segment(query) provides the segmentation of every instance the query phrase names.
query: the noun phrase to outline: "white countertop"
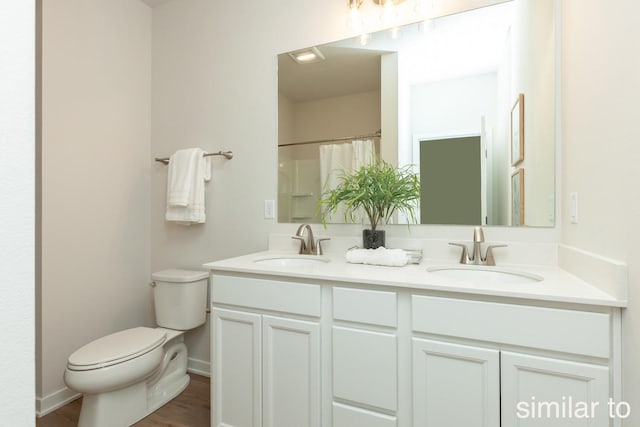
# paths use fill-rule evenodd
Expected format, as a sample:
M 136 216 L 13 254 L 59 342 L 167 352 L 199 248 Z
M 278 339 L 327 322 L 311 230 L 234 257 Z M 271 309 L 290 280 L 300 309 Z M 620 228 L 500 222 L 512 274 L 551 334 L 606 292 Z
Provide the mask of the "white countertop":
M 423 259 L 420 264 L 411 264 L 401 267 L 390 267 L 347 263 L 343 255 L 328 255 L 329 262 L 298 266 L 272 266 L 256 263 L 255 260 L 267 256 L 297 256 L 289 252 L 265 251 L 208 263 L 202 265 L 215 273 L 244 273 L 275 277 L 284 277 L 348 283 L 375 285 L 444 292 L 546 301 L 614 307 L 625 307 L 627 302 L 606 293 L 574 275 L 554 266 L 544 265 L 502 264 L 498 266 L 541 276 L 545 279 L 537 282 L 513 284 L 503 283 L 493 283 L 479 284 L 457 278 L 449 278 L 426 270 L 432 266 L 456 266 L 455 262 L 438 260 Z M 308 258 L 314 255 L 303 255 Z

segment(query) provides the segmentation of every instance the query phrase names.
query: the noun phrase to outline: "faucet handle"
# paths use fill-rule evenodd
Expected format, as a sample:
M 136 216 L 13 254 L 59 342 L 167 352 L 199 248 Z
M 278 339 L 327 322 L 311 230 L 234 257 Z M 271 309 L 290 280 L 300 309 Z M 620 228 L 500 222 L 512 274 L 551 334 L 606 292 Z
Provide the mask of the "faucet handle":
M 316 255 L 323 255 L 323 251 L 321 243 L 323 241 L 331 240 L 331 239 L 327 237 L 322 237 L 324 238 L 318 238 L 316 241 Z
M 300 245 L 299 254 L 303 254 L 307 251 L 305 239 L 304 237 L 295 235 L 297 236 L 291 236 L 292 239 L 301 241 L 300 242 Z
M 491 245 L 487 247 L 485 257 L 483 260 L 484 264 L 490 266 L 495 266 L 495 259 L 493 253 L 493 249 L 495 248 L 506 247 L 509 245 L 503 244 L 499 244 L 497 245 Z
M 451 243 L 450 241 L 449 245 L 461 247 L 462 251 L 460 259 L 460 264 L 468 264 L 470 260 L 469 261 L 468 253 L 468 249 L 466 245 L 461 243 Z

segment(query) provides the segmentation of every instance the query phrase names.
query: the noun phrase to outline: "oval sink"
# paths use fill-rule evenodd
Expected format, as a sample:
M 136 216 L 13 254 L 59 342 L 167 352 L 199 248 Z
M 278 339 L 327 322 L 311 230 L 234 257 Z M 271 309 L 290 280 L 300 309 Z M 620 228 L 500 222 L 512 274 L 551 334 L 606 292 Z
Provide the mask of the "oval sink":
M 484 266 L 469 266 L 462 265 L 458 266 L 440 266 L 428 267 L 427 271 L 441 276 L 481 284 L 521 284 L 539 282 L 543 280 L 543 277 L 532 273 L 504 268 Z
M 270 255 L 254 259 L 253 262 L 257 264 L 269 266 L 291 267 L 300 266 L 311 266 L 330 262 L 329 258 L 313 255 Z

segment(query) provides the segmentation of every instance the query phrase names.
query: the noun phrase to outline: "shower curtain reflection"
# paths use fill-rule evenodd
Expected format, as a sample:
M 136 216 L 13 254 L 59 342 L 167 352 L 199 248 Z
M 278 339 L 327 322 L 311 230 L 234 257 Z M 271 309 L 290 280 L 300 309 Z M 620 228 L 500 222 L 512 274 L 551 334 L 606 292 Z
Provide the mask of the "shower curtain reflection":
M 375 152 L 374 145 L 372 140 L 355 140 L 350 143 L 323 145 L 319 147 L 320 151 L 320 181 L 323 185 L 322 190 L 323 192 L 335 189 L 341 183 L 340 176 L 344 173 L 349 173 L 375 161 Z M 344 222 L 344 213 L 343 209 L 338 209 L 338 211 L 326 218 L 326 222 L 333 223 Z
M 346 143 L 332 144 L 291 145 L 279 147 L 278 208 L 278 221 L 298 223 L 306 222 L 315 223 L 321 222 L 320 213 L 316 205 L 323 191 L 334 188 L 340 183 L 339 177 L 342 172 L 348 173 L 375 160 L 379 145 L 370 139 L 365 140 L 355 140 Z M 344 222 L 344 216 L 340 212 L 332 216 L 328 222 Z

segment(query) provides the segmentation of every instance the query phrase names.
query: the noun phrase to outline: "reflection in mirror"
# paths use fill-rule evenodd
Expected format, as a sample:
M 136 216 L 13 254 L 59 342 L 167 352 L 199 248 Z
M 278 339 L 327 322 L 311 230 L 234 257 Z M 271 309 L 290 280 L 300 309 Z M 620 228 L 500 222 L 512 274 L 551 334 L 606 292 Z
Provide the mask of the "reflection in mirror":
M 420 175 L 422 190 L 418 216 L 422 224 L 506 225 L 549 226 L 554 225 L 555 101 L 555 44 L 553 0 L 514 0 L 487 7 L 433 19 L 429 25 L 422 23 L 401 27 L 398 38 L 392 38 L 389 31 L 376 32 L 363 47 L 358 39 L 348 39 L 316 47 L 324 58 L 310 63 L 296 63 L 289 54 L 279 54 L 279 139 L 278 222 L 321 222 L 316 203 L 324 185 L 334 185 L 337 171 L 353 169 L 371 155 L 393 164 L 411 164 Z M 512 187 L 512 175 L 519 172 L 522 177 L 518 193 Z M 516 157 L 523 159 L 512 163 L 513 149 L 521 150 Z M 518 194 L 520 201 L 514 205 L 513 194 Z

